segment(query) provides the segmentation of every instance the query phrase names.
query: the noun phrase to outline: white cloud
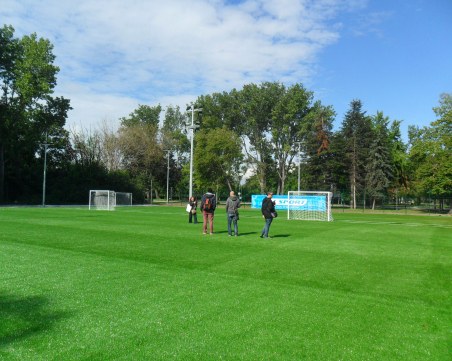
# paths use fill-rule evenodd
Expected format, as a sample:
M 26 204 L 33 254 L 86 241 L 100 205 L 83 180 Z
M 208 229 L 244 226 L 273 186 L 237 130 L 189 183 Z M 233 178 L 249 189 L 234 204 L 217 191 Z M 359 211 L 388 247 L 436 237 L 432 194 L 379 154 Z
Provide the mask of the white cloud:
M 350 2 L 337 0 L 282 0 L 278 1 L 250 0 L 234 4 L 218 0 L 156 0 L 150 1 L 96 0 L 80 0 L 76 2 L 65 0 L 3 0 L 7 3 L 0 10 L 4 23 L 14 25 L 17 37 L 34 32 L 52 42 L 57 64 L 60 68 L 57 91 L 70 100 L 74 109 L 70 114 L 68 124 L 95 125 L 110 117 L 114 121 L 129 114 L 140 104 L 170 104 L 184 106 L 199 95 L 217 91 L 227 91 L 234 87 L 239 88 L 245 83 L 278 80 L 286 83 L 307 82 L 314 72 L 316 57 L 321 49 L 337 41 L 339 35 L 329 23 L 344 6 L 350 6 Z M 353 6 L 362 6 L 362 1 L 355 1 Z

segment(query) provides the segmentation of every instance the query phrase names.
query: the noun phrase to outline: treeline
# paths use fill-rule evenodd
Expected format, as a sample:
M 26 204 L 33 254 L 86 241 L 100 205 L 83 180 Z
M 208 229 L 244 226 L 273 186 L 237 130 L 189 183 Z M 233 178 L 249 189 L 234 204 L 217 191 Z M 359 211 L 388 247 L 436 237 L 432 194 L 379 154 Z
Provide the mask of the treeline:
M 336 115 L 333 108 L 314 99 L 314 94 L 299 83 L 289 86 L 276 82 L 246 85 L 241 89 L 199 96 L 191 106 L 192 112 L 172 105 L 168 107 L 140 105 L 129 115 L 120 119 L 118 130 L 103 123 L 95 130 L 77 129 L 65 130 L 65 124 L 71 101 L 53 95 L 59 69 L 54 64 L 53 47 L 48 40 L 40 39 L 34 34 L 19 39 L 14 37 L 14 28 L 5 25 L 0 31 L 0 77 L 3 85 L 0 103 L 0 202 L 38 204 L 43 200 L 43 176 L 46 171 L 46 203 L 51 204 L 86 204 L 90 189 L 108 189 L 133 193 L 136 202 L 149 202 L 155 198 L 166 198 L 167 188 L 171 198 L 186 198 L 188 194 L 190 169 L 191 129 L 195 130 L 193 153 L 193 191 L 198 196 L 210 186 L 223 195 L 231 189 L 241 192 L 246 200 L 250 194 L 273 190 L 279 194 L 298 189 L 331 191 L 344 202 L 354 207 L 363 198 L 373 205 L 383 199 L 421 199 L 426 196 L 452 199 L 452 94 L 442 94 L 434 110 L 437 118 L 428 128 L 409 127 L 408 142 L 404 142 L 401 136 L 399 120 L 391 120 L 382 112 L 372 115 L 367 114 L 360 100 L 353 100 L 338 130 L 333 130 Z

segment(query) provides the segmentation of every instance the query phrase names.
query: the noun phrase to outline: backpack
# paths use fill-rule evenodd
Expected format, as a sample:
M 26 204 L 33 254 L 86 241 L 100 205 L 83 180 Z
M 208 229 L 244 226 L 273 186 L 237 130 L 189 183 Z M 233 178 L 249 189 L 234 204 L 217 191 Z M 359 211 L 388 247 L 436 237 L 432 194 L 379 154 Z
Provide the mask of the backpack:
M 212 206 L 212 202 L 211 198 L 206 197 L 205 199 L 204 208 L 202 208 L 206 211 L 207 211 L 211 210 Z

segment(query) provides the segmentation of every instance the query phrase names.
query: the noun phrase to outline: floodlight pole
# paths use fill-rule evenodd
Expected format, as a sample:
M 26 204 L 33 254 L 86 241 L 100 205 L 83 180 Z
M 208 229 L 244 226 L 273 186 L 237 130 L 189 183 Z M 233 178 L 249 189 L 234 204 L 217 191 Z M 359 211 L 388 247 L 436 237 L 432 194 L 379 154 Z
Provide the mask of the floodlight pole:
M 167 160 L 168 158 L 167 165 L 167 198 L 167 206 L 169 203 L 169 172 L 170 168 L 169 166 L 170 154 L 171 150 L 165 150 L 167 153 Z
M 193 154 L 194 134 L 194 130 L 200 126 L 194 124 L 194 113 L 202 111 L 202 108 L 195 108 L 193 104 L 186 109 L 190 111 L 191 111 L 191 125 L 187 128 L 191 129 L 191 140 L 190 161 L 190 169 L 189 190 L 189 199 L 192 197 L 193 193 Z
M 301 142 L 297 142 L 298 146 L 298 192 L 300 192 L 300 179 L 301 181 L 300 174 L 301 157 Z
M 44 208 L 45 204 L 46 186 L 46 160 L 47 150 L 49 145 L 48 143 L 44 143 L 44 164 L 43 177 L 43 181 L 42 200 L 42 205 Z

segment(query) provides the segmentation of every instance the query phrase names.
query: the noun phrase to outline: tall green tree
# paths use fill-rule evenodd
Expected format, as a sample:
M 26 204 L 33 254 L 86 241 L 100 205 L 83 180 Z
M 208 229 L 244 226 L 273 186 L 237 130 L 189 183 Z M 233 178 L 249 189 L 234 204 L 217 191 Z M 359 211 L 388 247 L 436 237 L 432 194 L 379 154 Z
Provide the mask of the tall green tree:
M 143 123 L 119 128 L 119 139 L 122 155 L 123 153 L 123 162 L 124 166 L 136 180 L 140 187 L 146 190 L 152 197 L 154 192 L 158 198 L 158 191 L 164 189 L 164 182 L 157 182 L 157 178 L 163 173 L 165 155 L 160 143 L 157 142 L 158 136 L 158 129 L 154 124 Z
M 162 147 L 169 157 L 169 188 L 176 188 L 176 191 L 185 191 L 186 187 L 180 183 L 182 176 L 182 171 L 185 164 L 189 161 L 190 143 L 187 130 L 188 117 L 186 113 L 181 113 L 179 106 L 168 106 L 166 109 L 162 125 L 160 129 L 160 135 Z
M 274 163 L 270 130 L 271 132 L 272 116 L 273 110 L 281 97 L 284 93 L 284 88 L 281 83 L 271 82 L 265 82 L 259 85 L 253 84 L 245 85 L 241 91 L 236 94 L 241 105 L 240 118 L 238 129 L 238 133 L 242 136 L 244 149 L 246 156 L 246 160 L 255 171 L 260 185 L 260 192 L 263 193 L 267 190 L 267 182 L 268 174 L 272 170 L 272 159 Z
M 362 104 L 360 100 L 353 100 L 350 105 L 350 109 L 347 112 L 343 121 L 341 131 L 344 142 L 345 157 L 347 162 L 347 167 L 349 180 L 351 207 L 355 209 L 357 206 L 357 199 L 359 192 L 363 189 L 366 172 L 365 171 L 365 163 L 368 158 L 368 154 L 372 138 L 372 128 L 370 119 L 362 109 Z
M 188 154 L 190 150 L 190 142 L 187 136 L 188 135 L 186 126 L 188 122 L 187 114 L 181 113 L 179 106 L 174 107 L 169 105 L 166 109 L 162 126 L 160 130 L 163 149 L 171 150 L 174 155 L 178 165 L 181 166 L 188 161 Z
M 285 181 L 293 164 L 293 160 L 298 152 L 298 147 L 295 145 L 299 142 L 307 142 L 308 126 L 308 120 L 307 118 L 311 111 L 312 105 L 313 93 L 307 90 L 300 84 L 296 84 L 286 89 L 282 84 L 281 87 L 282 91 L 272 111 L 272 119 L 270 127 L 271 133 L 271 143 L 273 147 L 272 151 L 276 164 L 278 179 L 277 194 L 284 194 L 285 190 Z
M 389 121 L 388 117 L 385 117 L 382 112 L 378 112 L 372 119 L 373 127 L 374 127 L 372 141 L 370 145 L 369 152 L 365 167 L 366 172 L 365 181 L 365 190 L 367 194 L 372 197 L 372 209 L 375 209 L 376 199 L 385 197 L 392 177 L 392 163 L 389 143 L 388 128 Z
M 195 182 L 198 188 L 204 188 L 216 186 L 227 186 L 228 191 L 231 191 L 238 188 L 241 177 L 241 166 L 243 159 L 243 155 L 241 149 L 241 141 L 238 135 L 233 131 L 225 127 L 209 130 L 200 130 L 197 134 L 195 153 Z
M 322 105 L 320 101 L 316 101 L 305 119 L 304 134 L 301 145 L 303 162 L 303 174 L 302 181 L 304 189 L 329 191 L 334 188 L 335 180 L 331 164 L 332 160 L 332 153 L 331 144 L 333 136 L 332 130 L 335 113 L 332 107 Z
M 431 123 L 430 127 L 425 127 L 421 129 L 410 127 L 410 139 L 411 145 L 410 154 L 410 158 L 415 167 L 415 186 L 419 194 L 424 195 L 428 194 L 439 198 L 446 197 L 451 197 L 452 193 L 452 94 L 442 94 L 440 98 L 440 103 L 438 107 L 433 108 L 438 119 Z
M 400 128 L 401 121 L 396 120 L 391 123 L 389 130 L 388 137 L 392 163 L 392 168 L 393 174 L 391 187 L 397 198 L 400 195 L 408 195 L 410 191 L 410 186 L 409 182 L 410 172 L 409 161 L 407 151 L 408 147 L 402 139 Z
M 14 37 L 14 27 L 5 25 L 0 30 L 0 80 L 2 84 L 2 89 L 0 101 L 0 202 L 5 200 L 5 189 L 8 190 L 8 197 L 10 201 L 19 197 L 25 190 L 24 181 L 33 169 L 39 144 L 47 142 L 48 137 L 67 136 L 67 132 L 62 131 L 70 106 L 69 100 L 62 97 L 52 97 L 56 83 L 56 78 L 59 68 L 54 65 L 53 45 L 46 39 L 38 38 L 36 34 L 27 35 L 19 39 Z
M 140 188 L 144 188 L 148 193 L 155 193 L 158 198 L 158 191 L 164 191 L 166 184 L 166 166 L 164 149 L 162 144 L 159 140 L 159 122 L 161 110 L 162 110 L 160 105 L 153 107 L 141 105 L 127 117 L 121 118 L 121 126 L 119 130 L 119 141 L 123 158 L 123 163 L 125 167 L 137 181 Z M 151 198 L 154 195 L 150 194 Z

